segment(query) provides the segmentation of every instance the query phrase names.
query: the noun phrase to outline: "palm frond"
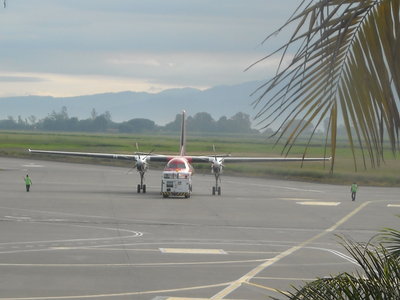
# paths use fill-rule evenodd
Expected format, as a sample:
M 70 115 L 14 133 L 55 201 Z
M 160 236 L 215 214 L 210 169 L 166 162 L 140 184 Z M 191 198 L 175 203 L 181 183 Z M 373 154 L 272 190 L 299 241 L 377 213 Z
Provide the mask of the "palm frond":
M 400 231 L 390 228 L 386 228 L 382 231 L 380 237 L 382 238 L 380 239 L 382 243 L 391 255 L 392 255 L 399 260 L 400 260 Z
M 344 240 L 343 244 L 352 257 L 356 260 L 359 266 L 359 270 L 354 272 L 353 274 L 346 272 L 313 281 L 299 288 L 293 287 L 293 291 L 289 292 L 281 292 L 289 299 L 328 300 L 340 300 L 344 299 L 348 300 L 383 299 L 400 299 L 400 261 L 388 252 L 384 247 L 367 244 L 367 245 Z
M 364 168 L 369 157 L 371 167 L 378 166 L 383 159 L 384 132 L 389 137 L 392 152 L 396 154 L 399 150 L 400 117 L 398 108 L 400 92 L 400 9 L 398 0 L 310 0 L 302 1 L 295 14 L 278 31 L 291 24 L 298 23 L 288 42 L 280 47 L 273 53 L 260 60 L 265 60 L 275 53 L 282 52 L 282 59 L 294 50 L 295 54 L 288 66 L 284 67 L 280 64 L 276 75 L 256 91 L 259 95 L 253 105 L 258 109 L 257 120 L 266 127 L 279 120 L 281 124 L 277 133 L 278 141 L 287 136 L 286 144 L 281 152 L 288 154 L 300 135 L 315 120 L 315 128 L 321 124 L 323 119 L 329 119 L 329 132 L 327 132 L 326 147 L 334 158 L 336 150 L 337 129 L 338 123 L 343 123 L 346 129 L 356 168 L 356 146 L 361 150 Z M 295 119 L 303 120 L 294 130 L 291 126 Z M 333 158 L 331 168 L 335 166 Z

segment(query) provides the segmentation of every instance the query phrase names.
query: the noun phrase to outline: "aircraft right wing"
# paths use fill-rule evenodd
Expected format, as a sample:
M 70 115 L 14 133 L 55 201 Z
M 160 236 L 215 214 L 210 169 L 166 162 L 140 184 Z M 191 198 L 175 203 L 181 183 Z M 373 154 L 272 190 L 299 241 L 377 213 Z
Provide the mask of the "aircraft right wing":
M 292 157 L 227 157 L 222 159 L 225 162 L 237 163 L 248 162 L 280 162 L 309 161 L 328 161 L 332 159 L 330 158 L 312 158 Z
M 216 161 L 232 163 L 243 163 L 247 162 L 251 163 L 262 162 L 288 162 L 303 161 L 307 162 L 314 161 L 327 161 L 331 160 L 331 157 L 325 158 L 313 158 L 291 157 L 242 157 L 220 156 L 189 156 L 188 158 L 191 162 L 196 163 L 212 162 Z

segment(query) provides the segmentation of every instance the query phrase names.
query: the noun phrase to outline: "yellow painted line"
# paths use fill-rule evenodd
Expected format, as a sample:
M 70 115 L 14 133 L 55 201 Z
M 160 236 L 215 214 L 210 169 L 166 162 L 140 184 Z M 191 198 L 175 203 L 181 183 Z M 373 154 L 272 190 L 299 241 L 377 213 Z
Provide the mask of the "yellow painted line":
M 249 283 L 251 279 L 264 270 L 282 259 L 305 247 L 309 244 L 329 233 L 337 229 L 341 225 L 343 224 L 360 211 L 369 204 L 372 202 L 368 201 L 362 204 L 340 220 L 332 226 L 303 242 L 284 251 L 273 258 L 265 261 L 263 263 L 251 270 L 249 272 L 230 284 L 224 289 L 209 299 L 212 300 L 219 300 L 223 299 L 237 289 L 243 284 Z
M 337 206 L 341 204 L 341 202 L 297 202 L 297 204 L 311 206 Z
M 198 249 L 180 248 L 160 248 L 160 251 L 163 253 L 174 254 L 227 254 L 224 250 L 220 249 Z
M 388 204 L 387 207 L 400 207 L 400 204 Z

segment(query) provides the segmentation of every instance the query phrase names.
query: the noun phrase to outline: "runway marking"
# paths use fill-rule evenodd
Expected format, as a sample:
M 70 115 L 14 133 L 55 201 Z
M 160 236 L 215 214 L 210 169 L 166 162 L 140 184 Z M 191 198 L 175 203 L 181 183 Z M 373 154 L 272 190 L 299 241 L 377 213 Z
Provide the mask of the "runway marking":
M 166 266 L 199 265 L 207 265 L 230 264 L 235 264 L 265 262 L 265 259 L 256 259 L 254 260 L 246 260 L 214 261 L 190 262 L 182 262 L 160 263 L 136 263 L 114 264 L 44 264 L 12 263 L 0 263 L 0 267 L 3 266 L 26 267 L 37 267 L 58 268 L 63 267 L 67 268 L 84 267 L 86 268 L 91 267 L 138 267 L 150 266 L 152 267 L 157 266 L 161 267 Z
M 180 297 L 166 297 L 168 298 L 164 298 L 164 300 L 208 300 L 208 298 L 196 298 Z
M 4 218 L 9 219 L 15 220 L 18 221 L 24 221 L 31 220 L 31 218 L 29 217 L 24 217 L 20 216 L 22 217 L 8 216 L 4 216 Z
M 279 280 L 296 281 L 311 281 L 316 279 L 314 278 L 301 278 L 279 277 L 264 277 L 258 276 L 253 278 L 253 279 L 270 280 Z
M 387 207 L 394 207 L 399 208 L 400 206 L 400 204 L 388 204 Z
M 180 248 L 159 248 L 159 249 L 162 253 L 175 254 L 227 254 L 224 250 L 220 249 L 198 249 Z
M 315 201 L 315 199 L 305 198 L 279 198 L 280 200 L 293 201 Z
M 307 247 L 308 249 L 312 249 L 329 252 L 344 259 L 353 264 L 358 265 L 359 265 L 357 261 L 353 258 L 336 250 L 326 248 L 314 247 Z
M 312 201 L 308 202 L 295 202 L 300 205 L 311 206 L 337 206 L 341 204 L 341 202 L 325 202 Z
M 104 227 L 90 226 L 79 225 L 73 224 L 56 224 L 59 226 L 66 226 L 86 228 L 94 229 L 102 231 L 103 230 L 122 232 L 130 233 L 130 235 L 113 237 L 95 238 L 68 239 L 62 240 L 35 241 L 27 242 L 12 242 L 0 243 L 0 245 L 23 245 L 34 244 L 40 247 L 45 247 L 49 246 L 48 244 L 60 243 L 60 242 L 64 243 L 68 242 L 69 243 L 73 243 L 77 244 L 80 243 L 85 244 L 89 242 L 102 242 L 114 240 L 124 238 L 135 238 L 144 236 L 142 232 L 125 229 L 117 228 Z M 35 223 L 34 221 L 31 223 Z
M 275 293 L 280 293 L 280 291 L 278 289 L 269 287 L 254 283 L 248 282 L 243 283 L 251 286 L 254 286 L 258 288 L 264 289 L 270 291 L 277 292 Z
M 22 167 L 37 168 L 41 168 L 45 166 L 41 165 L 40 165 L 32 163 L 31 164 L 23 165 L 22 166 Z
M 214 300 L 218 300 L 223 299 L 237 289 L 243 284 L 247 283 L 259 273 L 277 262 L 299 250 L 305 247 L 309 244 L 329 233 L 337 229 L 341 225 L 347 221 L 353 216 L 360 211 L 369 204 L 372 202 L 371 201 L 365 202 L 337 222 L 332 226 L 324 230 L 316 235 L 305 241 L 297 245 L 290 248 L 271 259 L 266 260 L 261 264 L 250 271 L 235 281 L 234 281 L 227 287 L 209 299 Z
M 154 299 L 152 300 L 209 300 L 209 298 L 197 298 L 181 297 L 157 297 Z M 241 300 L 239 299 L 234 299 L 237 300 Z M 225 299 L 228 300 L 230 299 Z
M 30 297 L 16 297 L 12 298 L 10 297 L 4 298 L 0 298 L 0 300 L 34 300 L 69 299 L 82 299 L 97 298 L 118 297 L 129 296 L 140 295 L 159 294 L 163 294 L 175 292 L 188 291 L 204 289 L 208 289 L 218 287 L 226 286 L 230 284 L 230 282 L 225 282 L 227 283 L 222 283 L 209 285 L 189 287 L 184 288 L 168 289 L 163 290 L 143 291 L 135 292 L 113 293 L 106 294 L 88 295 L 64 296 L 52 296 Z
M 248 185 L 260 187 L 264 187 L 273 188 L 284 189 L 296 191 L 310 192 L 319 193 L 324 193 L 326 192 L 322 190 L 318 190 L 299 188 L 285 186 L 273 185 L 269 185 L 253 183 L 248 183 Z M 225 180 L 225 182 L 227 182 L 237 184 L 242 184 L 242 182 L 240 182 L 232 180 Z

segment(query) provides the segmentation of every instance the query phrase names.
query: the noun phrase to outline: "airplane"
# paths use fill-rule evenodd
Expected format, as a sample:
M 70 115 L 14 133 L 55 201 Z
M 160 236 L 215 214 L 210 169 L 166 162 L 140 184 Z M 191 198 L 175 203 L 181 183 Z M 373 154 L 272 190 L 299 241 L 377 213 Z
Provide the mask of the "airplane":
M 182 117 L 180 143 L 180 151 L 178 155 L 169 155 L 140 152 L 136 152 L 133 154 L 121 154 L 99 153 L 55 151 L 43 150 L 36 150 L 28 149 L 29 153 L 70 156 L 76 156 L 98 158 L 117 159 L 133 161 L 136 162 L 134 166 L 140 175 L 140 182 L 137 186 L 137 193 L 141 192 L 146 193 L 146 184 L 144 184 L 145 174 L 151 162 L 162 162 L 167 163 L 163 172 L 162 189 L 161 193 L 164 197 L 173 196 L 183 196 L 189 198 L 192 190 L 191 181 L 191 177 L 193 173 L 192 163 L 207 163 L 211 164 L 211 172 L 215 178 L 215 184 L 212 188 L 212 195 L 221 195 L 221 187 L 219 183 L 221 182 L 221 176 L 225 163 L 246 163 L 269 162 L 289 162 L 300 161 L 304 162 L 317 161 L 329 161 L 331 157 L 326 158 L 282 157 L 233 157 L 229 155 L 189 156 L 186 153 L 186 112 L 182 111 Z M 173 179 L 183 179 L 186 183 L 186 190 L 183 192 L 174 191 L 172 188 Z

